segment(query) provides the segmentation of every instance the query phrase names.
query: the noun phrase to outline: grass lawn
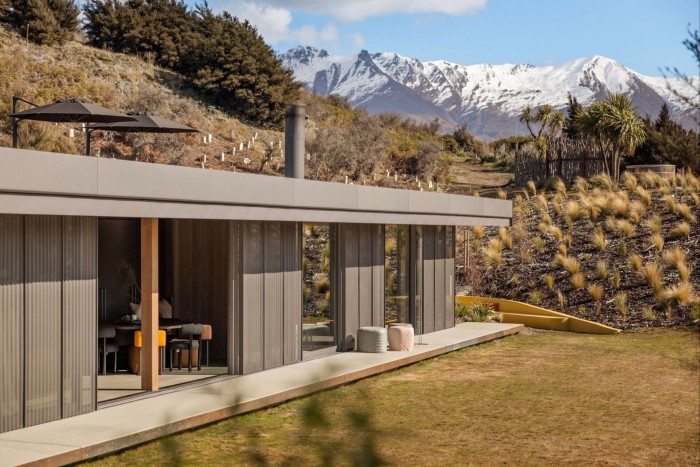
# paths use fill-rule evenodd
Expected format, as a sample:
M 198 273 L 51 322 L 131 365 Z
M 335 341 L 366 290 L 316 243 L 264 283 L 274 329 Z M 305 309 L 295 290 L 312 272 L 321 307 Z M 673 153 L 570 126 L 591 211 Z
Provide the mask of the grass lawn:
M 553 465 L 570 464 L 641 465 L 700 465 L 700 332 L 695 328 L 632 331 L 610 336 L 547 332 L 529 332 L 457 352 L 306 398 L 170 437 L 95 462 L 100 465 L 226 464 L 355 465 L 382 462 L 392 465 L 468 465 L 498 464 Z

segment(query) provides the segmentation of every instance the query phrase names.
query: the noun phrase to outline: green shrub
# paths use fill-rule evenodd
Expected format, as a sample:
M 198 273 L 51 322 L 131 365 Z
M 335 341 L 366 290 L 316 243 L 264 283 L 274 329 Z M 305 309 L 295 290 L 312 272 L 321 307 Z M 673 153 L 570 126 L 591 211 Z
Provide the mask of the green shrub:
M 468 321 L 477 322 L 483 322 L 490 321 L 492 318 L 494 313 L 492 308 L 487 304 L 476 302 L 469 306 L 459 302 L 455 302 L 455 309 L 456 315 Z

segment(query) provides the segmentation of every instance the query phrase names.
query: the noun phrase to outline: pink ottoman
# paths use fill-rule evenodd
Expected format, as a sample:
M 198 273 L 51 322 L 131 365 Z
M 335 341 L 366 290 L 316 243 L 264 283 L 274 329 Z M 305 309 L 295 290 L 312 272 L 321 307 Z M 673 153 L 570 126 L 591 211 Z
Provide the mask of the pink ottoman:
M 414 341 L 414 329 L 409 323 L 404 325 L 393 325 L 388 328 L 388 342 L 390 351 L 410 351 L 413 349 Z

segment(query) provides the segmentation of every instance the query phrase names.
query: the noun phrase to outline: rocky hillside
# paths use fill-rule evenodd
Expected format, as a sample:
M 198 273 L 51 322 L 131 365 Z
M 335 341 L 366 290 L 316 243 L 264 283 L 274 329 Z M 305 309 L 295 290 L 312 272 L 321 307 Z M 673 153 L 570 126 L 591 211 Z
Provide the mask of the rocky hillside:
M 444 130 L 450 131 L 455 124 L 464 123 L 479 137 L 491 139 L 526 133 L 526 129 L 518 122 L 518 116 L 526 105 L 536 106 L 548 104 L 560 109 L 565 107 L 569 92 L 585 106 L 612 93 L 630 94 L 641 115 L 657 115 L 663 103 L 667 103 L 675 120 L 688 127 L 697 128 L 696 120 L 692 119 L 692 109 L 667 90 L 665 79 L 642 75 L 623 66 L 614 60 L 600 56 L 579 59 L 557 66 L 537 67 L 525 64 L 507 64 L 499 65 L 483 64 L 466 66 L 439 60 L 425 62 L 391 53 L 370 53 L 365 51 L 349 56 L 332 56 L 327 51 L 309 47 L 296 47 L 283 55 L 283 63 L 294 71 L 296 78 L 321 95 L 338 94 L 349 99 L 353 106 L 363 105 L 372 113 L 393 112 L 427 121 L 436 117 L 444 122 Z M 697 89 L 686 89 L 681 82 L 673 82 L 690 96 L 697 94 Z
M 619 187 L 606 176 L 597 176 L 588 181 L 581 179 L 572 188 L 555 181 L 546 192 L 539 190 L 532 184 L 514 197 L 513 228 L 494 229 L 472 228 L 458 232 L 458 282 L 469 293 L 523 301 L 620 328 L 628 328 L 688 324 L 700 320 L 700 180 L 691 174 L 679 174 L 671 183 L 652 175 L 639 177 L 625 176 Z M 469 267 L 465 277 L 465 239 L 468 246 Z

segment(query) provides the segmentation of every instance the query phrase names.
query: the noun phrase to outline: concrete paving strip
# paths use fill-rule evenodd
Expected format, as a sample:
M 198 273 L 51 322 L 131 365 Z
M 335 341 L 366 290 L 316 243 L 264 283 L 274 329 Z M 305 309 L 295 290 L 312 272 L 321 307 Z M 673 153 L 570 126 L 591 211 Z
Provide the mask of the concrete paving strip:
M 518 324 L 484 323 L 461 323 L 454 328 L 424 335 L 421 340 L 427 345 L 416 345 L 411 352 L 391 352 L 376 354 L 348 352 L 243 376 L 234 376 L 208 384 L 109 407 L 87 414 L 0 434 L 0 465 L 60 465 L 92 458 L 133 446 L 170 434 L 307 395 L 316 391 L 340 385 L 462 348 L 520 332 L 525 328 Z

